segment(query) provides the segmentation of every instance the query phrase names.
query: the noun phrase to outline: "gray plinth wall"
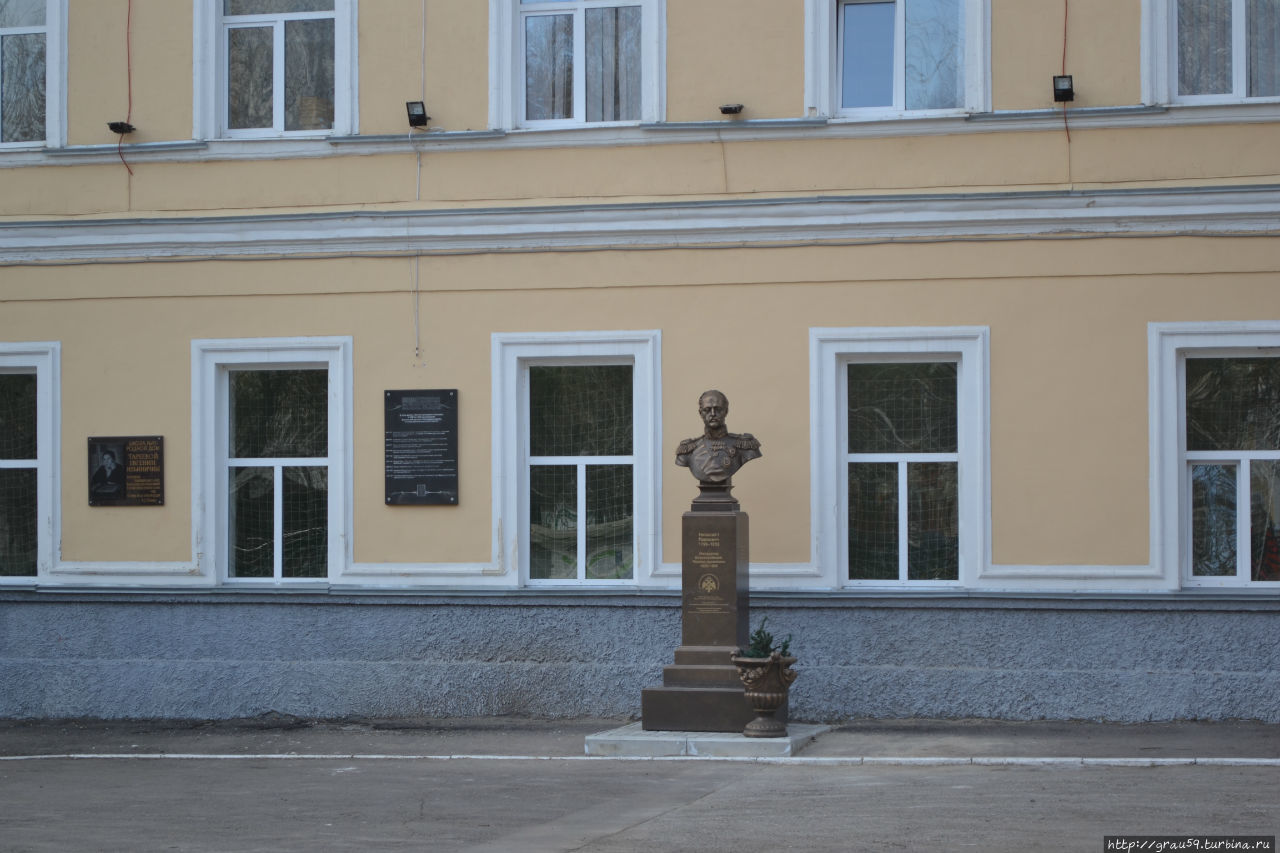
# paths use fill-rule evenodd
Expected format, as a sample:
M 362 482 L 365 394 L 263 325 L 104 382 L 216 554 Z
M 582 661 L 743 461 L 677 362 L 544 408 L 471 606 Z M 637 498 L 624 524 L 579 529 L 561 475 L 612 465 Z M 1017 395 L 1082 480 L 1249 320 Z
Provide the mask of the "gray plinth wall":
M 235 718 L 274 712 L 308 717 L 505 715 L 626 717 L 639 715 L 641 688 L 658 683 L 680 639 L 679 594 L 483 594 L 188 593 L 8 591 L 0 594 L 0 718 Z M 1082 598 L 1043 596 L 872 597 L 856 595 L 757 595 L 753 595 L 753 625 L 765 614 L 775 634 L 793 633 L 800 674 L 792 698 L 792 718 L 803 720 L 897 717 L 1114 720 L 1249 719 L 1280 722 L 1280 601 L 1233 596 L 1185 595 Z

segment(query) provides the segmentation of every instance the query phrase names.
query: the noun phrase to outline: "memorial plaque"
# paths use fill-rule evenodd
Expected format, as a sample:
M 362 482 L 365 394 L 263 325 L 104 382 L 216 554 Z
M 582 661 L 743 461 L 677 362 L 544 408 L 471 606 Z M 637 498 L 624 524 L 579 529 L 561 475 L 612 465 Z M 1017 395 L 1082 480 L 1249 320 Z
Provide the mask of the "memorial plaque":
M 131 436 L 127 437 L 89 437 L 88 442 L 88 468 L 89 478 L 88 501 L 90 506 L 159 506 L 164 504 L 163 473 L 163 436 Z
M 386 391 L 384 400 L 385 446 L 385 500 L 387 505 L 456 505 L 458 501 L 458 393 L 456 389 L 443 390 L 410 390 Z

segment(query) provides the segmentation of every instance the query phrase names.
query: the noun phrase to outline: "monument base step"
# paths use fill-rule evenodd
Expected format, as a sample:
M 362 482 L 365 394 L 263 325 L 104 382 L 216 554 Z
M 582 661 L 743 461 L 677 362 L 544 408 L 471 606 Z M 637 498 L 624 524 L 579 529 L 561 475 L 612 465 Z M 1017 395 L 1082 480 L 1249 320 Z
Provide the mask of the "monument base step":
M 755 714 L 746 701 L 743 688 L 739 687 L 702 687 L 668 686 L 646 688 L 642 690 L 642 729 L 652 731 L 697 731 L 741 733 L 746 724 L 755 718 Z M 786 704 L 775 713 L 776 718 L 784 722 L 788 719 Z
M 587 756 L 624 758 L 690 756 L 717 758 L 768 758 L 793 756 L 816 737 L 829 730 L 829 726 L 793 723 L 788 725 L 788 736 L 777 738 L 748 738 L 739 733 L 719 733 L 676 731 L 646 731 L 638 722 L 623 727 L 587 736 L 585 746 Z

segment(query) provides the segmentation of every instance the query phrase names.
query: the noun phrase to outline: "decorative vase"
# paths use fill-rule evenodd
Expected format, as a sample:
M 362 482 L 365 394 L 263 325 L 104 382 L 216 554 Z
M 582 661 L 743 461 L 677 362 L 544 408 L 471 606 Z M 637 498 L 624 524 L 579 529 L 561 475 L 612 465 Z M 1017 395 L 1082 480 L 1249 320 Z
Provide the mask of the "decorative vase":
M 749 737 L 784 737 L 787 733 L 786 725 L 775 718 L 775 713 L 787 700 L 790 685 L 797 678 L 797 672 L 790 667 L 798 660 L 793 656 L 784 657 L 776 650 L 767 658 L 733 656 L 732 660 L 738 668 L 739 676 L 745 688 L 745 698 L 758 715 L 744 728 L 743 735 Z

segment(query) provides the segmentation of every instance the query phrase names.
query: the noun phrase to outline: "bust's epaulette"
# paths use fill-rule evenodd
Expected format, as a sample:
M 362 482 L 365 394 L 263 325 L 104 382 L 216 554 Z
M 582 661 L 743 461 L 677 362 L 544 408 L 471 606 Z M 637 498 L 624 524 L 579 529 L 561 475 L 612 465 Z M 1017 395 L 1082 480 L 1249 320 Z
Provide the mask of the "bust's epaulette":
M 686 455 L 692 453 L 696 446 L 698 439 L 696 438 L 689 438 L 681 441 L 678 446 L 676 453 L 679 455 Z
M 735 435 L 735 446 L 741 450 L 760 450 L 760 443 L 754 436 L 748 433 Z

